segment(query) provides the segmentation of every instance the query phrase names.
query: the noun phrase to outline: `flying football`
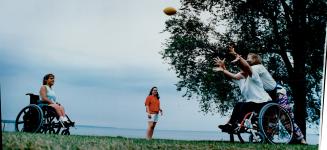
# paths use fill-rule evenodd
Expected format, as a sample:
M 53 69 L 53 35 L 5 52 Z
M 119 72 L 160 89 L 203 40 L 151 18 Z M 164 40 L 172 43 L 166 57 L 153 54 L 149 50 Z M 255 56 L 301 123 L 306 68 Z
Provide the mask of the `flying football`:
M 166 7 L 163 11 L 166 15 L 170 16 L 176 14 L 177 10 L 173 7 Z

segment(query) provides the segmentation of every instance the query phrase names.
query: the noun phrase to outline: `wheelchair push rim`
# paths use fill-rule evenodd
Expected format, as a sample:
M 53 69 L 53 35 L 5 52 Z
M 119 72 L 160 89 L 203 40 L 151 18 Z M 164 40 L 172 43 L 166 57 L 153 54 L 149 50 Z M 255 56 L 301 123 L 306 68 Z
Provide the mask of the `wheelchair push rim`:
M 293 134 L 293 125 L 292 120 L 287 111 L 276 103 L 269 103 L 262 108 L 259 115 L 259 126 L 261 131 L 264 135 L 265 136 L 267 141 L 274 144 L 281 143 L 288 143 L 292 140 Z
M 38 132 L 43 123 L 43 116 L 42 109 L 38 106 L 34 104 L 31 104 L 22 109 L 19 113 L 16 118 L 15 125 L 15 130 L 18 132 L 32 132 L 30 133 Z

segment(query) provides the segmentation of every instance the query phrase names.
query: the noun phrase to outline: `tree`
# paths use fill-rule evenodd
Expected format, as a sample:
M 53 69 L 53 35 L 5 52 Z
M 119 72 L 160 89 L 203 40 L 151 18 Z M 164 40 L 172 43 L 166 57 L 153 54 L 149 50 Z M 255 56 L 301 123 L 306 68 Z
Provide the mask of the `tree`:
M 212 72 L 212 58 L 217 56 L 224 57 L 228 57 L 225 52 L 227 43 L 234 40 L 238 45 L 238 50 L 241 54 L 245 55 L 250 52 L 260 53 L 263 57 L 264 64 L 272 74 L 277 81 L 282 82 L 289 87 L 289 91 L 294 102 L 295 119 L 303 132 L 306 133 L 306 120 L 313 122 L 319 123 L 320 113 L 321 85 L 323 74 L 323 64 L 324 44 L 326 32 L 327 12 L 327 2 L 323 0 L 221 0 L 181 0 L 182 7 L 178 14 L 166 21 L 166 27 L 164 31 L 171 33 L 171 37 L 166 41 L 166 47 L 161 53 L 163 58 L 170 64 L 172 69 L 176 71 L 177 76 L 180 80 L 176 85 L 178 91 L 185 90 L 185 96 L 189 99 L 194 96 L 198 98 L 202 111 L 206 113 L 211 112 L 218 112 L 223 114 L 240 98 L 238 92 L 234 85 L 224 80 L 224 75 Z M 306 112 L 311 115 L 307 116 Z

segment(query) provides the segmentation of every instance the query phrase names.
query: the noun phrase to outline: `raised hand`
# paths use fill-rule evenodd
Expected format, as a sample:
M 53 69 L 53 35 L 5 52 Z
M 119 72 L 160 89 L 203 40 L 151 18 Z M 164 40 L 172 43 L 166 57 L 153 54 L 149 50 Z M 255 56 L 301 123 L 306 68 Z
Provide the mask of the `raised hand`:
M 214 59 L 215 65 L 218 66 L 213 69 L 215 71 L 222 71 L 226 69 L 225 64 L 225 57 L 222 61 L 219 57 L 215 58 Z
M 214 61 L 216 66 L 225 68 L 225 57 L 222 61 L 219 57 L 215 58 L 214 57 Z
M 230 45 L 229 47 L 228 45 L 228 50 L 229 54 L 236 56 L 238 54 L 235 52 L 235 48 L 234 47 Z
M 239 61 L 241 58 L 241 56 L 237 54 L 236 53 L 236 58 L 232 61 L 231 62 L 231 63 L 235 63 Z

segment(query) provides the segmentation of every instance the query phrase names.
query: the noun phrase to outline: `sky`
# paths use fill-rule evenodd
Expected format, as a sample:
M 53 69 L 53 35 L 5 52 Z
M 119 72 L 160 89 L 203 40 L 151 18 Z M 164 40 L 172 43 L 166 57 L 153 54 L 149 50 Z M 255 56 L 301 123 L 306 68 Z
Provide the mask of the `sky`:
M 58 101 L 64 106 L 68 116 L 79 125 L 89 125 L 139 129 L 146 129 L 147 123 L 144 102 L 151 87 L 157 86 L 161 99 L 161 104 L 164 114 L 160 119 L 156 129 L 172 130 L 218 131 L 217 125 L 225 123 L 228 118 L 219 115 L 203 114 L 200 110 L 198 102 L 194 99 L 188 100 L 182 97 L 184 93 L 176 91 L 176 84 L 178 80 L 173 70 L 169 70 L 169 66 L 161 57 L 159 52 L 163 50 L 165 40 L 169 37 L 169 33 L 162 33 L 169 16 L 165 15 L 162 10 L 166 7 L 171 6 L 176 8 L 180 7 L 179 0 L 52 0 L 35 0 L 31 1 L 13 0 L 0 0 L 0 79 L 2 99 L 1 104 L 2 119 L 14 120 L 21 109 L 29 104 L 29 98 L 26 93 L 38 94 L 42 83 L 43 76 L 48 73 L 55 73 L 55 83 L 53 87 L 57 95 Z

